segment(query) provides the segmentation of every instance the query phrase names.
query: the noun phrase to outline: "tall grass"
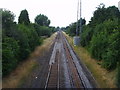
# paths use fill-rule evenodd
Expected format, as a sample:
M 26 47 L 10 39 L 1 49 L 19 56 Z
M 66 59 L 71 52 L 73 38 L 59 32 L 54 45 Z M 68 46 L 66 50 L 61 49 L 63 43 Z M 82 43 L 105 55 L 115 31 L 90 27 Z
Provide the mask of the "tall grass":
M 28 59 L 23 62 L 21 62 L 15 70 L 8 76 L 4 78 L 3 79 L 3 84 L 2 82 L 3 88 L 16 88 L 20 86 L 29 75 L 30 74 L 31 74 L 33 69 L 34 69 L 38 66 L 38 62 L 36 61 L 38 57 L 39 57 L 45 54 L 46 51 L 49 50 L 49 49 L 51 46 L 54 39 L 56 35 L 56 33 L 55 33 L 49 38 L 45 39 L 42 45 L 35 48 L 37 49 L 33 50 L 35 51 L 31 53 Z
M 79 57 L 80 59 L 87 67 L 91 72 L 94 77 L 98 83 L 100 88 L 115 88 L 116 87 L 115 82 L 115 76 L 116 70 L 112 71 L 108 71 L 100 66 L 101 62 L 96 60 L 91 57 L 88 51 L 84 48 L 80 46 L 74 46 L 73 43 L 73 38 L 64 33 L 68 40 L 70 44 L 73 48 L 76 53 Z

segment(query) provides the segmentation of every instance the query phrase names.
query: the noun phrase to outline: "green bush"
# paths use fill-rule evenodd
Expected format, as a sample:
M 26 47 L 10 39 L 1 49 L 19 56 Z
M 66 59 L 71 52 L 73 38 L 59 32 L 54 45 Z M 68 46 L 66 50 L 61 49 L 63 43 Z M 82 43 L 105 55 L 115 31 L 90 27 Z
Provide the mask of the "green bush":
M 4 76 L 8 74 L 17 66 L 18 60 L 17 60 L 19 53 L 19 47 L 18 43 L 15 39 L 8 37 L 7 37 L 3 39 L 2 48 L 2 62 L 3 68 L 2 66 L 3 76 Z
M 50 28 L 45 26 L 40 26 L 41 34 L 41 36 L 48 36 L 49 37 L 50 36 L 52 32 Z
M 93 29 L 88 26 L 83 26 L 83 30 L 81 36 L 81 41 L 80 42 L 83 47 L 88 46 L 89 46 L 91 38 L 92 38 L 93 32 L 94 29 Z
M 69 27 L 67 31 L 70 36 L 75 36 L 76 34 L 76 23 L 74 23 L 70 25 L 70 29 Z
M 96 35 L 93 35 L 92 39 L 90 43 L 90 49 L 89 49 L 93 58 L 96 58 L 98 60 L 102 60 L 102 55 L 104 52 L 107 46 L 107 40 L 106 35 L 102 32 Z
M 109 20 L 104 22 L 103 23 L 96 26 L 94 30 L 94 33 L 90 42 L 89 50 L 90 50 L 92 57 L 97 59 L 98 60 L 103 60 L 103 62 L 102 66 L 110 70 L 115 68 L 116 66 L 117 60 L 118 62 L 117 58 L 118 54 L 117 55 L 118 51 L 118 45 L 119 47 L 118 43 L 119 35 L 118 26 L 116 22 L 118 21 L 116 20 L 113 21 Z
M 112 30 L 114 31 L 113 34 L 109 35 L 108 43 L 109 43 L 107 47 L 106 51 L 103 55 L 103 66 L 108 69 L 111 70 L 111 69 L 115 69 L 117 65 L 117 63 L 119 60 L 119 59 L 120 45 L 119 47 L 120 43 L 120 34 L 118 30 Z
M 34 31 L 34 27 L 33 27 L 29 25 L 30 26 L 25 26 L 24 24 L 20 24 L 19 23 L 18 28 L 23 34 L 26 39 L 25 38 L 25 42 L 29 45 L 27 46 L 29 47 L 25 48 L 31 51 L 33 51 L 36 46 L 39 45 L 39 38 L 37 33 L 35 29 Z M 23 39 L 24 39 L 24 38 L 23 37 Z
M 48 36 L 46 37 L 52 36 L 50 35 L 54 32 L 54 28 L 50 28 L 46 26 L 40 26 L 36 24 L 36 26 L 34 23 L 34 28 L 35 28 L 37 33 L 39 37 L 44 36 Z
M 116 74 L 117 79 L 116 83 L 119 89 L 120 87 L 120 63 L 119 61 L 117 68 L 117 76 Z
M 113 6 L 112 6 L 105 8 L 105 6 L 104 4 L 100 4 L 96 11 L 95 11 L 91 20 L 87 25 L 83 26 L 82 32 L 80 36 L 81 38 L 80 44 L 84 47 L 87 48 L 91 55 L 91 56 L 97 60 L 101 60 L 102 61 L 101 65 L 108 70 L 112 70 L 116 69 L 117 65 L 120 61 L 120 13 L 117 7 Z M 118 67 L 117 82 L 117 83 L 120 88 L 120 63 Z M 69 29 L 68 32 L 70 35 L 74 35 L 75 27 L 74 25 L 74 28 L 70 26 L 67 28 Z
M 31 52 L 35 49 L 35 47 L 39 45 L 43 42 L 43 38 L 40 36 L 48 36 L 48 37 L 54 32 L 55 28 L 53 27 L 49 27 L 50 22 L 49 21 L 47 26 L 41 26 L 38 24 L 33 23 L 35 24 L 30 23 L 29 16 L 27 10 L 23 10 L 20 15 L 19 18 L 19 24 L 16 24 L 14 21 L 14 14 L 12 12 L 5 10 L 0 9 L 0 12 L 2 12 L 2 33 L 3 31 L 2 36 L 3 41 L 2 43 L 3 47 L 2 54 L 3 59 L 2 57 L 3 77 L 7 75 L 14 69 L 15 69 L 19 62 L 26 59 L 30 53 Z

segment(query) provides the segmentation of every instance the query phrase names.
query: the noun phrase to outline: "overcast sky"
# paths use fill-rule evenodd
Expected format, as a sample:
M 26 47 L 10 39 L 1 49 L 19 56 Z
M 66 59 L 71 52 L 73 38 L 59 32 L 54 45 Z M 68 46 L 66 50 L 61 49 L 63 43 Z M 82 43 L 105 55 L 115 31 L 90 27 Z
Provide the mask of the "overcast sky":
M 58 26 L 63 27 L 67 26 L 72 23 L 75 22 L 76 22 L 77 16 L 77 4 L 78 0 L 0 0 L 0 8 L 5 8 L 13 12 L 16 16 L 15 21 L 18 21 L 19 13 L 20 15 L 21 10 L 27 9 L 28 13 L 29 13 L 29 17 L 31 22 L 34 22 L 34 18 L 39 14 L 43 14 L 47 16 L 48 16 L 48 17 L 51 21 L 51 26 L 56 26 L 56 27 Z M 114 6 L 118 7 L 118 4 L 119 0 L 82 0 L 82 18 L 84 18 L 84 16 L 87 21 L 88 22 L 92 16 L 94 11 L 96 10 L 96 7 L 101 3 L 103 3 L 107 6 L 105 7 L 116 5 Z

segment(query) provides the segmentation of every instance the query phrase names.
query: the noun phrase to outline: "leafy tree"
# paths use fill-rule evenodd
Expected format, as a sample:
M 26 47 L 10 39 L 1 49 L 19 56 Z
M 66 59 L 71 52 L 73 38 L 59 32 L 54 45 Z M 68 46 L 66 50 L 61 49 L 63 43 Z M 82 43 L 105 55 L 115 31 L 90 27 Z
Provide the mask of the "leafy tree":
M 50 22 L 50 21 L 47 16 L 43 15 L 44 14 L 41 14 L 37 15 L 35 19 L 35 23 L 40 25 L 41 26 L 49 26 Z
M 33 24 L 33 26 L 35 29 L 39 37 L 44 36 L 45 36 L 49 37 L 52 33 L 56 31 L 55 27 L 53 27 L 41 26 L 37 24 Z
M 11 11 L 0 9 L 0 12 L 2 12 L 2 28 L 7 29 L 9 29 L 11 26 L 12 23 L 13 25 L 14 21 L 14 15 Z
M 71 36 L 75 36 L 76 34 L 76 23 L 72 23 L 71 25 L 70 23 L 68 30 L 67 28 L 67 33 Z
M 55 32 L 56 32 L 56 31 L 55 27 L 51 26 L 49 27 L 51 31 L 51 34 Z
M 85 25 L 86 23 L 85 17 L 83 20 L 82 18 L 82 25 Z
M 100 24 L 96 26 L 95 31 L 91 40 L 90 47 L 90 51 L 92 56 L 97 59 L 99 60 L 103 60 L 103 62 L 102 66 L 109 70 L 115 69 L 117 64 L 118 59 L 117 59 L 119 55 L 118 54 L 119 46 L 118 48 L 119 44 L 118 45 L 119 41 L 119 37 L 118 24 L 118 22 L 117 24 L 118 20 L 113 20 L 115 21 L 107 20 L 109 21 L 105 21 L 105 22 Z
M 107 69 L 108 70 L 113 70 L 117 68 L 117 76 L 116 78 L 117 82 L 117 86 L 120 87 L 120 28 L 120 13 L 117 7 L 113 6 L 112 6 L 105 8 L 105 6 L 104 4 L 100 4 L 95 11 L 91 20 L 88 25 L 84 25 L 83 28 L 83 30 L 81 34 L 81 42 L 80 42 L 83 47 L 87 48 L 91 55 L 91 56 L 97 60 L 101 60 L 101 66 Z M 71 35 L 75 33 L 71 30 L 76 30 L 72 28 L 74 27 L 69 27 L 71 26 L 67 27 L 68 31 L 68 33 Z M 75 24 L 74 28 L 76 26 Z M 118 63 L 118 67 L 117 65 Z
M 2 59 L 3 71 L 3 77 L 9 74 L 12 70 L 16 68 L 16 67 L 21 61 L 26 59 L 30 53 L 31 52 L 35 49 L 35 47 L 41 44 L 42 42 L 41 36 L 50 36 L 54 30 L 56 28 L 52 27 L 44 26 L 50 24 L 50 22 L 51 21 L 47 20 L 49 22 L 45 23 L 44 24 L 46 25 L 42 26 L 39 26 L 41 25 L 34 23 L 36 24 L 31 24 L 29 18 L 27 10 L 22 10 L 19 17 L 19 22 L 17 25 L 14 21 L 14 14 L 11 12 L 7 10 L 4 10 L 0 9 L 0 14 L 2 11 L 2 25 L 3 23 L 2 32 L 2 41 L 3 39 L 2 45 L 3 45 L 2 49 L 2 53 L 3 61 Z
M 18 22 L 18 23 L 28 25 L 30 22 L 28 12 L 25 8 L 25 10 L 22 10 L 19 17 Z
M 37 33 L 36 32 L 32 26 L 31 25 L 27 26 L 23 24 L 19 24 L 18 27 L 19 31 L 21 31 L 22 32 L 24 37 L 25 37 L 24 44 L 23 45 L 25 44 L 26 46 L 26 48 L 22 46 L 28 53 L 32 51 L 34 51 L 32 50 L 36 47 L 34 46 L 37 46 L 39 42 Z M 24 38 L 20 38 L 23 40 Z M 20 41 L 22 42 L 24 41 Z M 21 43 L 21 44 L 22 44 L 23 43 Z
M 119 89 L 120 87 L 120 63 L 119 61 L 117 68 L 117 73 L 116 77 L 117 77 L 116 83 Z
M 25 33 L 24 33 L 22 29 L 24 28 L 20 27 L 20 24 L 18 25 L 17 26 L 19 33 L 18 37 L 16 39 L 20 41 L 18 42 L 20 47 L 20 55 L 19 53 L 20 58 L 18 59 L 22 60 L 26 59 L 30 53 L 31 52 L 29 44 L 29 40 Z
M 80 20 L 81 20 L 82 25 L 85 25 L 86 23 L 85 17 L 83 20 L 82 17 L 79 21 L 78 19 L 78 26 L 80 26 Z
M 8 37 L 4 38 L 3 40 L 2 47 L 3 45 L 2 50 L 2 63 L 3 67 L 2 68 L 3 72 L 3 76 L 7 75 L 8 74 L 14 69 L 15 69 L 16 66 L 18 62 L 17 58 L 19 54 L 19 47 L 18 43 L 15 39 Z
M 106 9 L 104 4 L 100 4 L 99 7 L 98 6 L 96 11 L 94 11 L 93 17 L 91 19 L 90 23 L 88 24 L 92 25 L 96 25 L 104 22 L 105 21 L 111 19 L 109 20 L 113 20 L 115 18 L 120 18 L 120 13 L 117 7 L 113 6 L 111 6 L 107 8 Z
M 39 27 L 41 28 L 41 36 L 46 36 L 50 37 L 50 36 L 52 32 L 53 31 L 49 28 L 44 26 Z
M 71 36 L 75 36 L 76 34 L 76 27 L 77 23 L 78 23 L 78 36 L 80 32 L 80 20 L 81 20 L 81 22 L 83 27 L 86 23 L 86 20 L 81 18 L 81 19 L 77 22 L 73 23 L 66 27 L 66 33 L 67 33 Z
M 80 42 L 83 47 L 88 46 L 89 46 L 93 33 L 93 28 L 90 27 L 86 25 L 84 26 L 83 27 L 83 28 L 81 36 L 81 42 Z

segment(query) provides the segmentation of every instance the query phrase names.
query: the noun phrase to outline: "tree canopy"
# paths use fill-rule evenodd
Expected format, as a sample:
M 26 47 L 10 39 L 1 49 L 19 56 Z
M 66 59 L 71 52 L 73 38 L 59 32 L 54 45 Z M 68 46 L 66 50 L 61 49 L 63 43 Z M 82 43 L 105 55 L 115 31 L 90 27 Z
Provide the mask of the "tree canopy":
M 35 48 L 37 46 L 42 44 L 43 39 L 42 35 L 43 36 L 49 37 L 54 31 L 54 27 L 42 26 L 39 25 L 34 23 L 30 23 L 29 16 L 27 10 L 22 10 L 19 17 L 19 22 L 18 24 L 14 22 L 14 15 L 11 11 L 0 9 L 0 13 L 2 13 L 2 63 L 3 77 L 4 77 L 9 74 L 16 68 L 19 63 L 20 62 L 26 59 L 29 55 Z
M 41 26 L 49 26 L 50 22 L 50 21 L 46 15 L 40 14 L 38 15 L 37 15 L 35 19 L 35 23 L 40 25 Z
M 9 28 L 13 22 L 14 20 L 14 14 L 10 11 L 0 9 L 2 10 L 0 10 L 2 13 L 2 27 L 5 28 Z
M 25 9 L 26 10 L 22 10 L 19 17 L 18 22 L 18 23 L 28 25 L 30 23 L 28 11 Z
M 86 48 L 89 52 L 92 58 L 96 58 L 94 59 L 97 60 L 101 61 L 100 65 L 110 71 L 111 70 L 115 70 L 117 68 L 116 82 L 118 87 L 120 87 L 120 23 L 120 12 L 117 7 L 113 6 L 110 6 L 106 8 L 104 4 L 100 4 L 97 8 L 98 9 L 94 11 L 93 16 L 92 18 L 91 16 L 91 21 L 86 25 L 83 26 L 83 29 L 81 34 L 80 35 L 80 42 L 81 46 Z M 69 28 L 68 26 L 66 32 L 70 34 L 68 35 L 72 35 L 71 36 L 75 34 L 76 21 L 73 25 L 72 23 L 72 28 L 70 24 Z

